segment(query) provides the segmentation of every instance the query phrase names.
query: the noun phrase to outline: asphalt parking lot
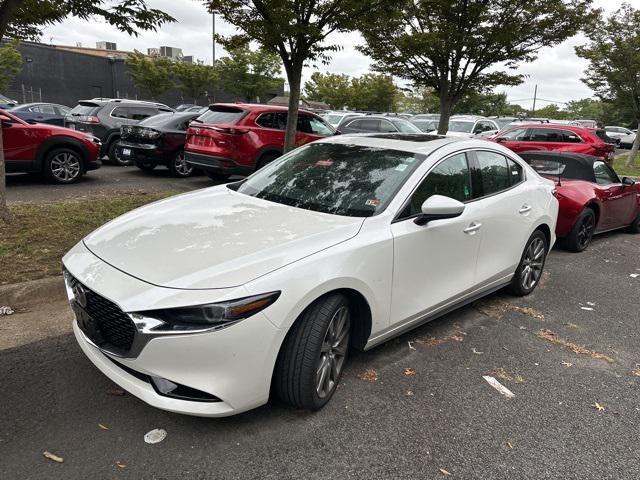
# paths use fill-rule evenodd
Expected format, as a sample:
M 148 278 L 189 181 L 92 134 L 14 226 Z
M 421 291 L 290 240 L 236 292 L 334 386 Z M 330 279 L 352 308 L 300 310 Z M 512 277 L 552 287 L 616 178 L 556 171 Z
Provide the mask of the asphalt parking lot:
M 275 401 L 254 411 L 224 419 L 206 419 L 161 412 L 120 391 L 84 357 L 70 332 L 71 314 L 63 299 L 17 310 L 15 315 L 0 317 L 0 370 L 2 377 L 2 408 L 0 412 L 0 455 L 3 479 L 133 478 L 138 479 L 391 478 L 538 479 L 640 479 L 639 428 L 640 353 L 638 349 L 640 310 L 640 237 L 621 232 L 597 237 L 586 253 L 574 254 L 555 249 L 549 257 L 544 281 L 532 296 L 518 300 L 500 293 L 395 339 L 369 352 L 353 354 L 336 395 L 326 408 L 316 413 L 295 411 Z M 154 428 L 165 428 L 168 437 L 158 445 L 145 444 L 143 435 Z M 499 394 L 482 377 L 490 374 L 515 395 L 511 399 Z M 64 458 L 64 463 L 56 463 L 43 457 L 44 450 Z

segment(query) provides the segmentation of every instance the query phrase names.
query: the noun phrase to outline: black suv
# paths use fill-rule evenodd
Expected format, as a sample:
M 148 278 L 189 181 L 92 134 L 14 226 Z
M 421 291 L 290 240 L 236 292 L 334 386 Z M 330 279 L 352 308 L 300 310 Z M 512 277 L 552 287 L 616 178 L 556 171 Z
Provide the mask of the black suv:
M 130 164 L 130 159 L 120 158 L 116 152 L 116 147 L 120 138 L 121 126 L 136 124 L 145 119 L 163 112 L 174 112 L 172 108 L 160 103 L 122 99 L 95 98 L 90 100 L 83 100 L 78 103 L 65 118 L 65 127 L 89 133 L 99 138 L 102 143 L 101 156 L 107 155 L 111 162 L 118 165 L 126 165 Z

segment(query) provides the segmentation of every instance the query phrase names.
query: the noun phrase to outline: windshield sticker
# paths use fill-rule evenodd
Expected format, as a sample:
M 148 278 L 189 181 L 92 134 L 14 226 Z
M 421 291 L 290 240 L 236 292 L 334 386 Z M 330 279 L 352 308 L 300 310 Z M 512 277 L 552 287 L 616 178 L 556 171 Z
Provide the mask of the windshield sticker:
M 333 165 L 333 161 L 331 160 L 320 160 L 315 163 L 316 166 L 325 167 L 329 167 Z
M 369 206 L 376 207 L 380 205 L 380 200 L 378 199 L 368 199 L 365 203 L 366 206 Z

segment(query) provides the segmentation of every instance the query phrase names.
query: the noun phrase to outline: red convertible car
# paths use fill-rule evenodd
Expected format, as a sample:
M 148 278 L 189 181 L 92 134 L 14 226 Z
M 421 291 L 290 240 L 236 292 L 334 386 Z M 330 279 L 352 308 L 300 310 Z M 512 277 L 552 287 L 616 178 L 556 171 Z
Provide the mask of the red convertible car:
M 613 169 L 602 159 L 589 155 L 559 152 L 543 152 L 535 151 L 518 154 L 539 173 L 547 178 L 555 180 L 557 184 L 555 194 L 560 204 L 556 233 L 561 243 L 570 250 L 578 252 L 587 248 L 594 234 L 627 227 L 632 233 L 640 233 L 640 184 L 627 176 L 620 179 Z

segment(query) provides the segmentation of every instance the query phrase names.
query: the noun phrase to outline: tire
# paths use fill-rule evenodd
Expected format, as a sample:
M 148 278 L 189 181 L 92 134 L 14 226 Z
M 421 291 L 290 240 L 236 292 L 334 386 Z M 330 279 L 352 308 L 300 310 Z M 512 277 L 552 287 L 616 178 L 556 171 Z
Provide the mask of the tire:
M 590 208 L 585 208 L 581 213 L 576 221 L 574 226 L 564 242 L 567 249 L 574 252 L 580 252 L 585 250 L 591 242 L 596 224 L 596 219 L 595 212 Z
M 145 162 L 136 162 L 136 167 L 144 171 L 145 171 L 149 172 L 154 170 L 157 165 L 153 163 Z
M 527 242 L 509 289 L 511 293 L 517 296 L 524 296 L 528 295 L 534 291 L 539 282 L 543 272 L 548 248 L 546 237 L 542 231 L 536 230 L 531 236 Z
M 343 294 L 331 294 L 317 300 L 304 311 L 288 333 L 280 351 L 275 373 L 275 388 L 278 395 L 283 401 L 295 407 L 310 410 L 318 410 L 328 403 L 332 397 L 340 380 L 347 357 L 351 330 L 351 308 L 348 300 Z
M 49 179 L 56 183 L 63 184 L 69 184 L 77 182 L 82 176 L 84 172 L 83 158 L 77 151 L 69 148 L 61 147 L 63 148 L 57 148 L 48 153 L 45 160 L 45 173 Z
M 640 212 L 636 217 L 633 223 L 628 227 L 628 232 L 636 234 L 640 233 Z
M 229 174 L 221 174 L 208 171 L 205 171 L 205 173 L 211 180 L 223 182 L 229 179 L 231 175 Z
M 118 156 L 116 152 L 116 148 L 118 144 L 118 139 L 115 139 L 110 142 L 107 152 L 107 155 L 112 164 L 120 166 L 127 166 L 133 163 L 129 160 L 125 160 Z
M 172 157 L 168 166 L 171 175 L 175 177 L 186 178 L 192 176 L 194 172 L 194 167 L 190 166 L 186 163 L 185 158 L 184 151 L 177 151 Z
M 281 156 L 281 154 L 273 152 L 271 153 L 267 153 L 265 154 L 261 157 L 260 158 L 256 164 L 256 171 L 260 169 L 273 161 Z

